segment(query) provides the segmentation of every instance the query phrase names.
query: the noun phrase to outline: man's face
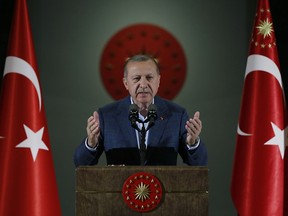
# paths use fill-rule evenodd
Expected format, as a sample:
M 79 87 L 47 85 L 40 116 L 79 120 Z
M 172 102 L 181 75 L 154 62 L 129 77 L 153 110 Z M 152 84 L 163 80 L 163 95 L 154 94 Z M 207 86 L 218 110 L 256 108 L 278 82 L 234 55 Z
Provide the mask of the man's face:
M 133 101 L 141 108 L 147 108 L 152 102 L 153 98 L 157 93 L 159 87 L 160 81 L 160 76 L 157 72 L 157 67 L 152 60 L 141 62 L 129 62 L 127 66 L 127 77 L 124 77 L 123 80 L 124 85 L 129 92 L 132 97 Z

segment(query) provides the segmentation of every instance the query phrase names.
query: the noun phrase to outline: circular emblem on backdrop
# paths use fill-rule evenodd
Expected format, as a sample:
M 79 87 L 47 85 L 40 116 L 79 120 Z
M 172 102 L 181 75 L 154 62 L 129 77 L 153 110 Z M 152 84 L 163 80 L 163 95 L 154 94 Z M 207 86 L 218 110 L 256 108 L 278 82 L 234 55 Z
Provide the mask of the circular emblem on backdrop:
M 135 24 L 122 29 L 110 38 L 103 50 L 100 62 L 100 70 L 102 81 L 106 89 L 112 98 L 119 99 L 129 95 L 122 82 L 124 65 L 126 59 L 136 54 L 146 54 L 154 57 L 159 62 L 161 76 L 160 85 L 158 92 L 158 95 L 167 99 L 173 99 L 180 91 L 184 83 L 186 75 L 186 60 L 184 52 L 180 44 L 174 36 L 165 29 L 155 25 L 149 24 Z
M 122 193 L 124 200 L 129 207 L 133 210 L 140 212 L 146 212 L 150 211 L 154 209 L 158 206 L 161 201 L 162 197 L 162 187 L 159 180 L 154 176 L 148 173 L 143 172 L 139 172 L 130 176 L 125 182 L 123 186 Z

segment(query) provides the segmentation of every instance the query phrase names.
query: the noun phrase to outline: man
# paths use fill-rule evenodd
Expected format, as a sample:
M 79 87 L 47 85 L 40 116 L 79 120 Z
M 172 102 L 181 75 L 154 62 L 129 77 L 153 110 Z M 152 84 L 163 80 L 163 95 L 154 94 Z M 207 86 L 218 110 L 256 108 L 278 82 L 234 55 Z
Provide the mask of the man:
M 123 83 L 130 95 L 123 99 L 107 105 L 95 112 L 88 118 L 86 130 L 87 136 L 75 151 L 74 160 L 76 166 L 85 165 L 96 165 L 101 155 L 105 150 L 107 165 L 176 165 L 178 152 L 181 155 L 183 162 L 189 165 L 199 166 L 203 166 L 207 165 L 207 153 L 204 145 L 199 137 L 202 127 L 202 123 L 200 119 L 200 113 L 196 112 L 193 118 L 189 118 L 185 109 L 174 103 L 156 96 L 160 82 L 160 73 L 158 63 L 151 57 L 144 55 L 136 55 L 127 60 L 124 67 L 124 74 Z M 153 126 L 145 133 L 141 133 L 136 129 L 132 127 L 128 118 L 130 105 L 135 103 L 138 107 L 139 117 L 138 125 L 140 131 L 144 121 L 146 130 L 149 123 L 145 121 L 147 117 L 149 105 L 154 104 L 157 108 L 157 117 Z

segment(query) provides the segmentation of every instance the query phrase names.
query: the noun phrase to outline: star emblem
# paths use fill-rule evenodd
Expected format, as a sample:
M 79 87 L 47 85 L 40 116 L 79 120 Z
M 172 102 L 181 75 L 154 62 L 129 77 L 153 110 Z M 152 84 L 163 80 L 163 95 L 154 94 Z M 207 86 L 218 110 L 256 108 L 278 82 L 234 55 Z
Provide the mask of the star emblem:
M 143 184 L 143 182 L 141 182 L 141 184 L 137 186 L 136 185 L 135 194 L 135 199 L 138 199 L 142 201 L 148 199 L 150 194 L 149 185 Z
M 44 129 L 44 127 L 43 127 L 39 130 L 36 132 L 32 131 L 30 128 L 25 125 L 24 124 L 24 129 L 27 136 L 26 140 L 23 141 L 16 146 L 16 148 L 30 148 L 31 153 L 34 161 L 35 163 L 38 153 L 39 149 L 46 150 L 48 151 L 49 150 L 45 143 L 42 140 Z
M 279 147 L 280 152 L 282 159 L 284 158 L 285 144 L 285 138 L 286 130 L 287 128 L 283 130 L 280 129 L 277 125 L 272 122 L 271 121 L 272 128 L 274 132 L 274 137 L 273 137 L 265 143 L 263 144 L 266 145 L 275 145 Z
M 134 210 L 140 212 L 147 212 L 152 210 L 158 206 L 161 202 L 162 196 L 163 195 L 161 183 L 159 181 L 156 177 L 148 173 L 144 172 L 139 172 L 130 176 L 125 182 L 122 189 L 122 193 L 124 200 L 129 207 Z
M 260 24 L 256 27 L 259 31 L 258 34 L 264 35 L 263 36 L 265 39 L 268 35 L 270 38 L 273 31 L 272 23 L 270 22 L 269 22 L 268 18 L 265 20 L 260 20 Z

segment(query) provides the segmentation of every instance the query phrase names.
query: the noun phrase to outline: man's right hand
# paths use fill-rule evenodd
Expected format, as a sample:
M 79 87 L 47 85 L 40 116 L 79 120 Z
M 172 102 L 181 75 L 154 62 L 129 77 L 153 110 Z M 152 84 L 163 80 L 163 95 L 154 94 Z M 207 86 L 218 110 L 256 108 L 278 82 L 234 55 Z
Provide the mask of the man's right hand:
M 91 148 L 95 148 L 96 147 L 98 143 L 98 139 L 100 135 L 100 131 L 99 116 L 97 111 L 94 111 L 93 116 L 90 116 L 87 121 L 87 125 L 86 130 L 87 132 L 88 144 Z

